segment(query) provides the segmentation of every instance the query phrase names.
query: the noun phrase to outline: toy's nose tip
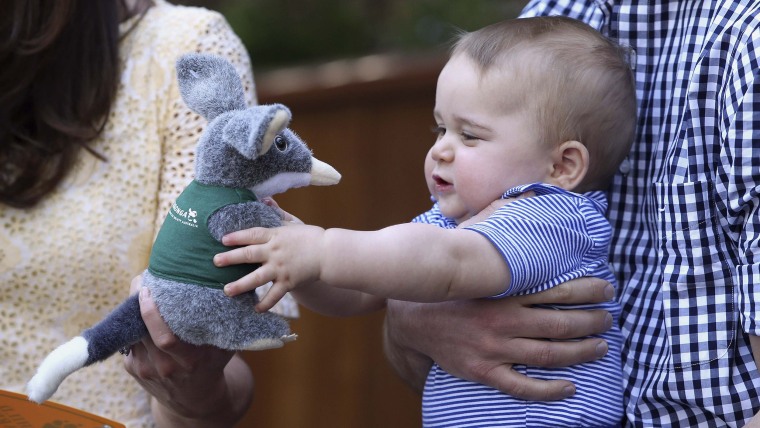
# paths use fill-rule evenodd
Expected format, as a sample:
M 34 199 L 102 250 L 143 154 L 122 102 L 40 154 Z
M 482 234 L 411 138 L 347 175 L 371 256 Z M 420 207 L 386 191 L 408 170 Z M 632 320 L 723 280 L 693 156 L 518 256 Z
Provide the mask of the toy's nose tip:
M 311 180 L 309 185 L 316 185 L 323 186 L 336 184 L 341 180 L 341 175 L 332 166 L 313 157 L 312 157 Z

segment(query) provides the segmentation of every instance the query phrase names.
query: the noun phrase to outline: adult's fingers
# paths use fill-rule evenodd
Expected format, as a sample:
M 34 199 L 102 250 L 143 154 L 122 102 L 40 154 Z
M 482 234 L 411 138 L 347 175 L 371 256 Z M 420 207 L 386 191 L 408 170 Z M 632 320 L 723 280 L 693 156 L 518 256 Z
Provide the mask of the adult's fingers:
M 497 350 L 504 346 L 502 340 L 506 338 L 559 339 L 557 340 L 582 338 L 607 332 L 612 326 L 613 320 L 611 313 L 601 309 L 573 309 L 559 310 L 529 305 L 522 299 L 527 295 L 493 301 L 463 301 L 448 306 L 442 305 L 441 310 L 457 311 L 449 317 L 454 319 L 452 329 L 459 325 L 463 330 L 466 326 L 469 335 L 474 334 L 489 341 L 485 346 Z M 431 318 L 436 317 L 435 312 L 438 308 L 431 306 Z M 457 340 L 457 334 L 453 334 L 452 340 Z
M 584 304 L 601 303 L 614 300 L 614 289 L 610 283 L 602 279 L 591 277 L 583 277 L 569 281 L 542 292 L 528 295 L 520 298 L 525 304 Z
M 509 340 L 509 345 L 514 351 L 515 361 L 520 361 L 524 364 L 533 366 L 550 368 L 555 367 L 566 367 L 596 360 L 605 356 L 608 351 L 608 345 L 606 341 L 600 338 L 589 338 L 577 341 L 551 341 L 520 338 Z
M 184 357 L 191 354 L 192 346 L 181 341 L 170 329 L 161 316 L 147 288 L 142 288 L 139 297 L 141 314 L 149 333 L 149 338 L 143 339 L 142 343 L 146 350 L 152 363 L 156 366 L 156 370 L 166 378 L 178 363 L 182 368 L 189 370 L 193 368 L 195 361 Z
M 132 346 L 129 354 L 125 360 L 125 370 L 140 381 L 153 381 L 159 379 L 169 378 L 180 369 L 184 367 L 169 354 L 165 353 L 158 349 L 149 337 L 148 337 Z
M 482 379 L 481 383 L 499 390 L 512 396 L 526 400 L 535 401 L 552 401 L 567 398 L 575 394 L 575 387 L 573 383 L 565 380 L 541 380 L 528 377 L 514 370 L 510 364 L 504 364 L 495 367 L 490 370 L 487 376 Z
M 126 371 L 131 375 L 139 379 L 149 379 L 155 374 L 151 364 L 148 363 L 149 359 L 147 351 L 142 341 L 132 345 L 124 360 L 124 366 Z
M 612 326 L 613 318 L 609 312 L 602 310 L 570 309 L 559 311 L 537 307 L 533 311 L 533 322 L 519 326 L 523 337 L 546 337 L 554 339 L 569 339 L 588 336 L 605 332 Z M 614 289 L 608 282 L 597 278 L 588 278 L 584 277 L 564 283 L 540 293 L 517 297 L 523 306 L 560 304 L 569 305 L 577 304 L 581 305 L 606 302 L 614 299 Z
M 130 292 L 129 294 L 131 295 L 138 292 L 142 286 L 142 274 L 140 274 L 132 279 L 130 287 Z
M 144 287 L 140 290 L 139 299 L 141 314 L 148 330 L 151 339 L 159 348 L 168 349 L 175 345 L 179 341 L 161 317 L 155 303 L 150 296 L 150 290 Z
M 514 320 L 503 320 L 503 324 L 507 327 L 507 331 L 514 332 L 519 332 L 520 337 L 558 339 L 575 339 L 604 333 L 612 327 L 613 319 L 612 315 L 604 310 L 589 310 L 585 309 L 569 310 L 560 310 L 537 308 L 530 308 L 531 314 L 535 319 L 530 322 L 521 322 Z

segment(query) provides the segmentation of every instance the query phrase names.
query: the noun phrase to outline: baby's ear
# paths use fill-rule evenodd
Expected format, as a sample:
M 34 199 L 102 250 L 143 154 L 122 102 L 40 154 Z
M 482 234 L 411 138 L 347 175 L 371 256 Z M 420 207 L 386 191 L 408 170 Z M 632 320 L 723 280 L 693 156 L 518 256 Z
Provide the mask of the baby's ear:
M 552 170 L 551 175 L 551 183 L 567 190 L 574 190 L 580 185 L 588 172 L 589 164 L 589 154 L 588 150 L 580 141 L 571 140 L 562 143 L 556 149 L 554 153 Z

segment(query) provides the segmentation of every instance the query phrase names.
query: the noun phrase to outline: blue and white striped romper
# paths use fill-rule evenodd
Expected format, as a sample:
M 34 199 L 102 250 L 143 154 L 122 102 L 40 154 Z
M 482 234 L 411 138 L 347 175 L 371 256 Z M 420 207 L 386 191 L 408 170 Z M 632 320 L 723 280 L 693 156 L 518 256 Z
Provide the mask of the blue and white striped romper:
M 607 204 L 605 193 L 599 191 L 577 194 L 550 185 L 537 183 L 513 188 L 503 194 L 504 198 L 514 197 L 529 190 L 535 192 L 535 197 L 519 199 L 505 205 L 484 221 L 466 228 L 483 235 L 501 252 L 511 271 L 512 283 L 505 285 L 505 292 L 493 298 L 539 292 L 575 278 L 587 276 L 599 277 L 616 284 L 608 265 L 608 253 L 611 229 L 605 215 Z M 434 364 L 428 375 L 423 396 L 423 426 L 431 427 L 510 427 L 619 426 L 623 416 L 623 378 L 620 361 L 621 337 L 617 321 L 620 310 L 615 301 L 592 306 L 611 312 L 615 320 L 611 329 L 601 336 L 609 343 L 609 353 L 600 360 L 571 367 L 546 369 L 521 365 L 513 366 L 515 370 L 537 379 L 563 379 L 573 381 L 577 391 L 573 397 L 559 401 L 535 402 L 517 399 L 484 385 L 456 378 Z M 412 221 L 452 228 L 457 226 L 453 220 L 443 217 L 437 205 Z M 561 309 L 591 307 L 562 305 L 552 308 Z

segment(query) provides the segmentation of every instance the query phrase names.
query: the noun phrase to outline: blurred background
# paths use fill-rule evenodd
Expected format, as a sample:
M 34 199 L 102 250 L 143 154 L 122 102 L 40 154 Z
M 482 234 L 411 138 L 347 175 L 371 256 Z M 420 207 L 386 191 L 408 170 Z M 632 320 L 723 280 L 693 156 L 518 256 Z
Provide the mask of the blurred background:
M 446 59 L 448 44 L 457 31 L 470 31 L 500 20 L 516 17 L 527 1 L 501 0 L 173 0 L 181 4 L 201 6 L 221 12 L 245 44 L 251 56 L 260 103 L 284 103 L 293 113 L 292 127 L 312 148 L 316 157 L 334 166 L 344 176 L 337 186 L 295 189 L 277 197 L 278 204 L 304 221 L 318 226 L 370 230 L 408 221 L 431 206 L 422 171 L 424 157 L 434 140 L 432 112 L 437 76 Z M 290 324 L 300 338 L 281 349 L 245 354 L 257 380 L 254 404 L 239 427 L 309 428 L 403 428 L 420 426 L 420 397 L 401 381 L 386 362 L 382 349 L 383 312 L 362 317 L 334 319 L 302 309 L 300 318 Z
M 250 51 L 256 71 L 276 67 L 351 58 L 380 53 L 411 53 L 439 51 L 443 44 L 447 43 L 457 29 L 470 31 L 500 20 L 516 16 L 528 1 L 500 0 L 171 0 L 175 3 L 205 7 L 222 13 Z

